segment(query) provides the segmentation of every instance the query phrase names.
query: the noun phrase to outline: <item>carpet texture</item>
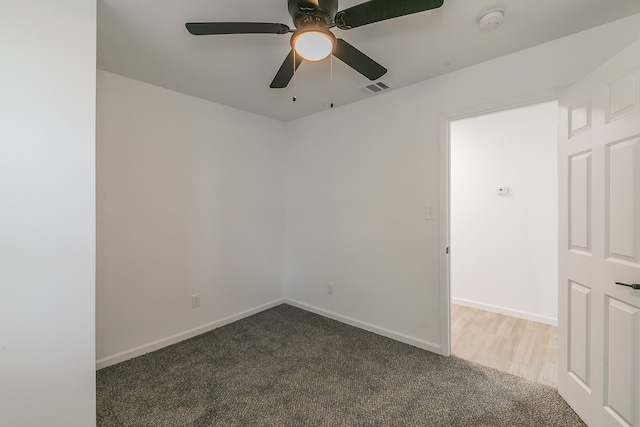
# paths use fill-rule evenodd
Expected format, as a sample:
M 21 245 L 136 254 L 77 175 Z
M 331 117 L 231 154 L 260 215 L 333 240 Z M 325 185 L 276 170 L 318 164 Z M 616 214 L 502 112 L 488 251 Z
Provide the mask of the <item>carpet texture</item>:
M 97 426 L 398 426 L 585 426 L 553 388 L 452 357 L 447 358 L 401 343 L 286 305 L 274 308 L 164 349 L 97 371 Z

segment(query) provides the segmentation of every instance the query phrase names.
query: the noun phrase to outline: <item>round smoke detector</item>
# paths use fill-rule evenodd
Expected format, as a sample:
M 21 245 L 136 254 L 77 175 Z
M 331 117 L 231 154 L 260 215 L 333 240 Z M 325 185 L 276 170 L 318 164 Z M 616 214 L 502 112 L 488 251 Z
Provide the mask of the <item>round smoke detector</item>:
M 493 8 L 483 13 L 478 19 L 478 23 L 481 29 L 490 29 L 494 28 L 498 26 L 503 22 L 504 18 L 504 11 L 500 8 Z

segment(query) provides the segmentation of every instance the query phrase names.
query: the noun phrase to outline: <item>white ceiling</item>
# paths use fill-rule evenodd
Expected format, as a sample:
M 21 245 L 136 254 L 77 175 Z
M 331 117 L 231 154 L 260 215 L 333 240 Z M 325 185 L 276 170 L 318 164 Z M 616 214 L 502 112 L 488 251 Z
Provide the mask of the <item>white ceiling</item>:
M 289 35 L 242 35 L 192 36 L 184 28 L 186 22 L 240 21 L 283 23 L 293 27 L 287 8 L 287 0 L 98 0 L 98 68 L 180 92 L 283 121 L 291 120 L 327 109 L 331 103 L 330 60 L 301 64 L 296 75 L 297 102 L 292 102 L 293 84 L 285 89 L 270 89 L 269 85 L 290 49 Z M 441 8 L 349 30 L 331 29 L 336 36 L 344 39 L 390 70 L 380 80 L 395 89 L 628 16 L 640 13 L 640 0 L 446 0 Z M 333 64 L 334 103 L 337 107 L 371 96 L 360 90 L 371 82 L 335 58 Z M 488 32 L 478 29 L 477 18 L 483 12 L 498 5 L 505 10 L 505 22 L 499 27 Z M 341 0 L 339 10 L 359 4 L 363 0 Z

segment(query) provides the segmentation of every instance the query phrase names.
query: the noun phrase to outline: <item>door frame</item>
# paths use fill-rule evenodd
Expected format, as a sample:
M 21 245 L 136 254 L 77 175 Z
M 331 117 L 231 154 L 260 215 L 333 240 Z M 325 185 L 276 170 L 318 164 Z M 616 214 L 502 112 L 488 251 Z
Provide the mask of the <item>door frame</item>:
M 462 119 L 474 117 L 555 100 L 570 86 L 565 85 L 557 87 L 463 108 L 439 114 L 439 203 L 440 209 L 439 213 L 440 223 L 439 231 L 440 251 L 440 272 L 441 340 L 440 354 L 444 356 L 451 356 L 451 304 L 450 271 L 450 202 L 451 195 L 450 178 L 451 159 L 450 154 L 451 141 L 450 128 L 451 122 Z

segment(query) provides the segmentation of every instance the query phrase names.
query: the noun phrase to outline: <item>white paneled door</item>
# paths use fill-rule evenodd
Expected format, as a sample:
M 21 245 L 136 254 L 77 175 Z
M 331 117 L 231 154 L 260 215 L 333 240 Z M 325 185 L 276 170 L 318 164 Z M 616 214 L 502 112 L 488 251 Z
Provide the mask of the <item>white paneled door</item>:
M 640 40 L 569 89 L 560 99 L 560 199 L 559 392 L 589 426 L 640 427 L 640 290 L 627 285 L 640 284 Z

